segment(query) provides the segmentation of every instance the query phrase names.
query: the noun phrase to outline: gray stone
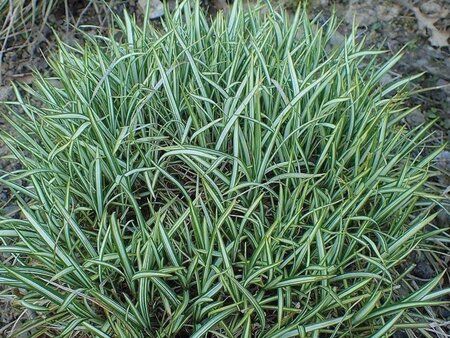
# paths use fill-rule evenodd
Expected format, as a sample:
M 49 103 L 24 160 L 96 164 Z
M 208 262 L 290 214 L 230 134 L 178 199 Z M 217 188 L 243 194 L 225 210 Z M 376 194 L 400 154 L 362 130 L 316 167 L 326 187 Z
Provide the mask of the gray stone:
M 436 158 L 435 160 L 437 164 L 437 166 L 444 170 L 449 171 L 450 171 L 450 151 L 442 151 Z
M 159 18 L 163 16 L 164 14 L 164 6 L 162 2 L 158 0 L 139 0 L 138 3 L 140 10 L 144 15 L 147 9 L 147 5 L 149 4 L 149 17 L 151 20 Z
M 426 119 L 423 113 L 419 110 L 416 110 L 406 117 L 406 122 L 412 127 L 416 127 L 426 122 Z
M 435 16 L 440 14 L 442 10 L 442 8 L 439 4 L 434 1 L 428 1 L 420 5 L 420 10 L 424 13 L 430 16 Z
M 0 86 L 0 102 L 10 100 L 13 92 L 11 86 Z

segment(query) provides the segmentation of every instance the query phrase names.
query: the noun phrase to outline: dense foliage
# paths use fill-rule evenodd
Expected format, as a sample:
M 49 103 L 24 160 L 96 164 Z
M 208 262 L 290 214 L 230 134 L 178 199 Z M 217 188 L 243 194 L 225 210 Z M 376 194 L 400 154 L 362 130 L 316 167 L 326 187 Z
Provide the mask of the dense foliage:
M 352 34 L 339 49 L 329 47 L 336 27 L 334 17 L 321 26 L 299 11 L 293 18 L 264 6 L 245 11 L 237 1 L 231 13 L 208 21 L 198 4 L 191 8 L 185 3 L 163 21 L 162 28 L 139 28 L 130 17 L 119 21 L 119 29 L 111 38 L 86 36 L 86 46 L 74 48 L 61 44 L 59 54 L 52 60 L 54 79 L 38 78 L 33 87 L 24 87 L 25 95 L 17 88 L 18 102 L 9 104 L 13 115 L 9 120 L 19 137 L 1 135 L 23 168 L 0 179 L 14 191 L 22 219 L 0 219 L 0 252 L 14 256 L 13 264 L 0 267 L 0 284 L 20 288 L 15 293 L 18 306 L 35 311 L 35 318 L 19 329 L 37 334 L 71 336 L 84 333 L 100 337 L 170 337 L 174 336 L 261 337 L 325 336 L 382 337 L 400 328 L 424 327 L 428 323 L 418 310 L 423 306 L 439 306 L 449 290 L 437 290 L 440 275 L 417 289 L 397 288 L 406 277 L 401 265 L 415 248 L 422 248 L 439 231 L 423 232 L 424 227 L 432 222 L 431 197 L 422 187 L 428 178 L 428 165 L 437 152 L 417 157 L 428 129 L 406 130 L 397 123 L 411 111 L 402 107 L 402 89 L 408 79 L 380 86 L 380 80 L 400 57 L 378 67 L 374 61 L 378 52 L 364 50 Z

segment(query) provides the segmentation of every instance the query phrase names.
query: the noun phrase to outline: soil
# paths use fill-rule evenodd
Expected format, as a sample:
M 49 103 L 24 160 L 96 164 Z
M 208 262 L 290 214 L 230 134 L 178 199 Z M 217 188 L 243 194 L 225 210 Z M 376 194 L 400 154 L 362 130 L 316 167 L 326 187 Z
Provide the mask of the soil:
M 414 81 L 414 89 L 416 93 L 407 103 L 412 107 L 420 105 L 404 122 L 408 127 L 415 127 L 432 120 L 436 120 L 431 137 L 434 144 L 445 144 L 450 141 L 450 14 L 450 3 L 446 0 L 336 0 L 310 0 L 308 6 L 311 16 L 317 15 L 319 22 L 324 22 L 334 11 L 342 23 L 335 40 L 341 42 L 354 26 L 359 38 L 365 37 L 366 45 L 387 51 L 382 58 L 386 60 L 402 49 L 404 56 L 385 81 L 423 73 L 422 77 Z M 18 35 L 14 41 L 10 39 L 2 55 L 0 75 L 0 101 L 13 100 L 12 80 L 31 83 L 33 69 L 48 75 L 49 68 L 43 56 L 54 50 L 56 40 L 52 30 L 67 44 L 82 43 L 81 36 L 72 26 L 96 25 L 97 29 L 90 28 L 83 30 L 101 32 L 107 30 L 111 22 L 103 7 L 91 4 L 95 1 L 69 1 L 70 7 L 68 12 L 63 4 L 52 12 L 42 29 L 34 29 L 27 39 Z M 448 147 L 436 158 L 436 167 L 441 172 L 435 184 L 448 199 L 450 192 L 450 152 Z M 0 288 L 0 337 L 7 334 L 21 314 L 11 306 L 10 299 L 2 296 Z M 422 257 L 411 262 L 417 265 L 411 274 L 421 280 L 428 280 L 444 267 L 434 265 Z M 17 168 L 17 163 L 4 157 L 8 152 L 0 140 L 0 176 Z M 115 13 L 121 13 L 125 7 L 129 12 L 139 14 L 139 0 L 133 1 L 112 1 Z M 0 186 L 0 212 L 4 214 L 17 212 L 8 203 L 10 196 L 8 190 Z M 205 3 L 211 14 L 228 6 L 226 0 L 214 0 Z M 298 4 L 298 0 L 280 0 L 271 2 L 291 10 Z M 447 227 L 450 223 L 448 213 L 443 211 L 438 218 L 438 226 Z M 0 115 L 0 128 L 8 130 L 8 126 Z M 68 20 L 72 27 L 67 25 L 67 12 L 71 13 Z M 400 332 L 396 337 L 403 337 Z M 443 257 L 444 265 L 448 263 Z

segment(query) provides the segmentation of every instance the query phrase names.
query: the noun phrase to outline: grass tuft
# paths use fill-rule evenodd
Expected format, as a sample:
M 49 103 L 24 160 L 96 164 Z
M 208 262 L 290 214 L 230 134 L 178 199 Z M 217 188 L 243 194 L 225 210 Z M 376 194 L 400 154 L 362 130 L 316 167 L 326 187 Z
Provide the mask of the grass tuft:
M 22 219 L 0 218 L 0 252 L 14 257 L 14 264 L 0 266 L 0 284 L 19 289 L 14 295 L 17 305 L 36 314 L 15 333 L 35 332 L 49 336 L 147 337 L 202 336 L 233 337 L 385 337 L 398 330 L 424 330 L 443 324 L 429 312 L 425 318 L 420 309 L 447 305 L 444 300 L 450 291 L 439 287 L 442 274 L 416 287 L 404 287 L 410 275 L 403 265 L 413 249 L 426 250 L 441 230 L 424 232 L 426 226 L 433 228 L 433 196 L 423 187 L 430 174 L 428 166 L 440 149 L 432 150 L 426 157 L 417 155 L 426 144 L 427 126 L 408 131 L 397 123 L 411 111 L 401 105 L 408 94 L 402 90 L 409 78 L 380 86 L 380 80 L 393 67 L 400 55 L 380 66 L 374 61 L 379 52 L 365 51 L 352 34 L 340 48 L 328 48 L 336 28 L 335 17 L 322 25 L 310 20 L 300 9 L 293 18 L 260 5 L 246 12 L 237 0 L 229 15 L 208 20 L 198 5 L 181 4 L 174 13 L 165 17 L 161 30 L 148 26 L 141 29 L 129 16 L 117 21 L 119 32 L 109 38 L 86 35 L 86 45 L 76 48 L 62 44 L 52 63 L 54 79 L 38 77 L 33 87 L 16 88 L 17 102 L 8 103 L 13 116 L 8 119 L 19 138 L 1 132 L 2 138 L 24 169 L 1 176 L 0 181 L 14 191 Z M 39 106 L 29 103 L 28 98 L 41 102 Z

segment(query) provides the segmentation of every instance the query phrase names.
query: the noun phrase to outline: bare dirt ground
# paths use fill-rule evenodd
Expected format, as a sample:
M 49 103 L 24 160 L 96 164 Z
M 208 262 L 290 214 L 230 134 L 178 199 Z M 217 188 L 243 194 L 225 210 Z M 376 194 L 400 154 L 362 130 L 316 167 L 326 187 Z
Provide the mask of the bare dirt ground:
M 423 72 L 423 76 L 414 82 L 414 89 L 418 92 L 407 102 L 411 106 L 421 105 L 403 122 L 411 128 L 436 119 L 432 132 L 433 144 L 447 144 L 450 140 L 450 4 L 449 0 L 319 0 L 311 0 L 307 6 L 311 16 L 319 15 L 319 21 L 325 21 L 334 11 L 342 23 L 336 38 L 343 40 L 354 24 L 360 38 L 365 37 L 366 45 L 387 51 L 384 60 L 403 49 L 404 56 L 386 81 L 396 78 L 403 78 Z M 72 26 L 92 25 L 99 26 L 99 29 L 89 28 L 88 31 L 97 32 L 107 31 L 111 21 L 103 8 L 92 1 L 72 1 L 68 11 L 63 5 L 55 9 L 48 18 L 47 23 L 34 31 L 27 39 L 19 36 L 4 46 L 0 74 L 0 101 L 13 100 L 11 81 L 22 81 L 31 84 L 33 69 L 49 75 L 49 68 L 43 55 L 48 55 L 55 47 L 54 29 L 65 43 L 82 43 L 81 36 Z M 449 263 L 447 257 L 441 257 L 440 264 L 432 264 L 426 255 L 418 254 L 411 258 L 416 267 L 412 273 L 420 280 L 428 280 Z M 15 324 L 17 318 L 29 316 L 15 310 L 7 297 L 3 296 L 0 288 L 0 337 L 5 336 Z M 450 148 L 448 147 L 436 159 L 436 166 L 441 172 L 434 184 L 446 195 L 450 194 Z M 18 165 L 6 157 L 8 151 L 0 140 L 0 176 L 4 173 L 15 169 Z M 139 14 L 139 6 L 144 0 L 117 1 L 113 9 L 120 14 L 125 7 L 131 13 Z M 16 213 L 14 207 L 8 205 L 10 198 L 9 191 L 0 185 L 0 214 Z M 213 13 L 228 6 L 225 0 L 206 1 L 204 5 Z M 272 1 L 272 4 L 292 9 L 299 3 L 295 0 Z M 441 212 L 438 221 L 440 226 L 445 227 L 449 226 L 450 220 L 447 213 Z M 0 116 L 0 128 L 4 129 L 9 127 Z M 450 319 L 450 313 L 442 313 L 442 317 Z

